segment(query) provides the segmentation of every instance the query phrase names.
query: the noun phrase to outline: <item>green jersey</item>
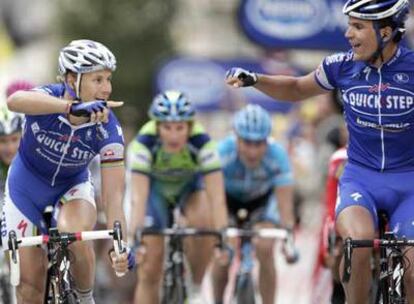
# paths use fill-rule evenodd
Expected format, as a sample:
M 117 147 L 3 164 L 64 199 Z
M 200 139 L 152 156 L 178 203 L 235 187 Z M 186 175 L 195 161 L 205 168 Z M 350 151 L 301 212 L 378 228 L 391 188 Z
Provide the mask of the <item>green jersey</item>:
M 201 124 L 195 122 L 186 146 L 179 153 L 168 153 L 163 149 L 157 133 L 155 121 L 149 121 L 143 126 L 134 140 L 130 144 L 128 148 L 128 167 L 133 172 L 137 172 L 150 176 L 152 185 L 170 202 L 175 202 L 175 200 L 181 193 L 187 184 L 194 180 L 196 174 L 205 174 L 222 169 L 221 168 L 220 160 L 215 142 L 211 140 L 210 136 L 206 134 Z

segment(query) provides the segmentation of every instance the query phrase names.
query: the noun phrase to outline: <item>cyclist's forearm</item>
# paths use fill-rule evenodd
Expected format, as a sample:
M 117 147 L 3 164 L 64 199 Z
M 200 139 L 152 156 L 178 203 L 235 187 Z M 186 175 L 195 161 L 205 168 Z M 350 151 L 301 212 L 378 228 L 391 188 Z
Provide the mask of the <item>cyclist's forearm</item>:
M 7 105 L 10 110 L 16 112 L 32 115 L 50 114 L 57 113 L 67 113 L 69 109 L 70 101 L 68 100 L 60 99 L 43 93 L 37 92 L 18 91 L 10 96 L 7 100 Z
M 259 90 L 273 98 L 285 101 L 289 101 L 294 102 L 303 100 L 307 98 L 321 94 L 326 94 L 327 92 L 320 87 L 316 81 L 314 77 L 314 73 L 313 72 L 305 76 L 299 77 L 276 75 L 258 75 L 258 81 L 254 87 Z
M 125 217 L 123 209 L 123 199 L 125 187 L 125 170 L 123 166 L 118 166 L 114 167 L 101 167 L 102 195 L 103 205 L 106 206 L 106 210 L 107 224 L 109 229 L 113 228 L 114 221 L 119 221 L 121 224 L 124 237 L 126 237 L 126 233 L 127 229 Z
M 149 194 L 150 181 L 148 177 L 142 174 L 133 173 L 131 179 L 131 213 L 129 223 L 128 238 L 133 241 L 137 229 L 144 227 L 145 223 L 146 206 Z
M 294 209 L 293 198 L 293 186 L 285 186 L 281 187 L 276 187 L 275 192 L 277 198 L 279 211 L 280 213 L 281 225 L 284 227 L 293 227 L 295 223 Z
M 212 214 L 215 228 L 220 229 L 228 226 L 228 213 L 225 198 L 224 182 L 222 172 L 218 171 L 209 174 L 205 176 L 206 191 L 208 200 L 211 205 Z
M 123 191 L 117 190 L 107 194 L 105 199 L 105 195 L 102 196 L 105 201 L 106 211 L 107 223 L 108 229 L 112 229 L 114 221 L 118 221 L 121 223 L 123 236 L 127 236 L 127 226 L 122 204 L 123 198 Z
M 135 234 L 138 228 L 140 228 L 144 227 L 145 216 L 146 210 L 146 204 L 144 200 L 140 199 L 136 199 L 132 198 L 131 203 L 131 214 L 129 223 L 128 238 L 128 239 L 133 240 L 135 236 Z

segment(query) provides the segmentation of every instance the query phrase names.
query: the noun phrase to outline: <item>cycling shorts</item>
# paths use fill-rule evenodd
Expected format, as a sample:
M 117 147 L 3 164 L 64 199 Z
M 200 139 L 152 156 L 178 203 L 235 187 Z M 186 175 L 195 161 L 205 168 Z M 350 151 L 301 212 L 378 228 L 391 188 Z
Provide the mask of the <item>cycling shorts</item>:
M 409 238 L 414 238 L 414 188 L 411 183 L 414 179 L 414 172 L 379 172 L 364 168 L 354 164 L 348 163 L 340 180 L 339 185 L 339 194 L 336 206 L 336 218 L 341 211 L 350 206 L 361 206 L 366 208 L 371 214 L 376 229 L 378 229 L 378 211 L 382 210 L 386 212 L 389 219 L 390 230 L 394 232 L 397 236 L 405 236 Z
M 184 214 L 184 210 L 188 199 L 191 194 L 204 189 L 204 185 L 203 178 L 202 174 L 196 174 L 193 180 L 186 185 L 181 192 L 175 199 L 175 203 L 169 202 L 167 200 L 157 189 L 158 188 L 154 179 L 151 179 L 150 184 L 150 191 L 147 203 L 145 222 L 145 227 L 148 227 L 158 229 L 163 229 L 171 226 L 173 222 L 173 213 L 172 211 L 177 204 L 181 212 Z
M 280 224 L 280 216 L 278 210 L 278 205 L 273 190 L 253 200 L 245 202 L 241 202 L 227 194 L 226 196 L 227 204 L 229 215 L 229 222 L 230 226 L 238 226 L 242 222 L 248 222 L 252 224 L 260 222 L 268 222 L 272 223 L 276 225 Z M 243 219 L 240 219 L 239 214 L 245 212 L 246 212 L 247 218 Z
M 18 155 L 17 155 L 10 168 L 6 184 L 6 188 L 2 219 L 1 233 L 3 242 L 7 241 L 7 236 L 9 231 L 14 230 L 18 238 L 38 235 L 39 231 L 46 234 L 48 228 L 45 222 L 43 214 L 46 207 L 51 206 L 55 207 L 54 221 L 52 219 L 52 226 L 56 225 L 57 212 L 60 204 L 70 203 L 71 200 L 80 199 L 84 200 L 95 206 L 94 192 L 92 184 L 87 175 L 81 174 L 82 177 L 75 177 L 64 184 L 52 186 L 35 176 L 23 163 Z

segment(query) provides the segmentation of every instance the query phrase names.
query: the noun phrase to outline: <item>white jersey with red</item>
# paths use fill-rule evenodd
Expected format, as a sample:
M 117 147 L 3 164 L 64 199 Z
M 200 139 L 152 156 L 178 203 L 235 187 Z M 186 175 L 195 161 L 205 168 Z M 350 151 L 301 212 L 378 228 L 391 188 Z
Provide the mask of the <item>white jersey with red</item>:
M 334 229 L 335 215 L 335 208 L 337 197 L 338 183 L 348 158 L 347 155 L 347 151 L 345 147 L 343 147 L 334 152 L 331 157 L 329 162 L 324 201 L 324 210 L 323 223 L 320 236 L 320 244 L 319 251 L 314 273 L 314 296 L 313 303 L 317 303 L 326 292 L 326 284 L 330 284 L 332 280 L 332 277 L 329 270 L 324 268 L 324 263 L 325 257 L 329 254 L 328 250 L 329 244 L 328 245 L 329 233 Z M 323 301 L 319 303 L 325 302 Z

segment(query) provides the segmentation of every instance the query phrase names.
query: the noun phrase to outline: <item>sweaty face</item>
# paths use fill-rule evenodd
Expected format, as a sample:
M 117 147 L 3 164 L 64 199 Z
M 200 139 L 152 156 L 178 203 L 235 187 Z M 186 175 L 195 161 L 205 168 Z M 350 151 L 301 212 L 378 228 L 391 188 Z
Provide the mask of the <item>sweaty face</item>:
M 353 50 L 354 54 L 354 60 L 361 60 L 365 61 L 370 59 L 377 49 L 377 42 L 375 30 L 372 21 L 358 19 L 353 17 L 349 17 L 348 26 L 345 36 L 349 41 Z
M 18 132 L 13 134 L 9 135 L 0 136 L 0 161 L 1 161 L 7 165 L 9 165 L 16 154 L 19 146 L 21 135 L 20 131 Z
M 160 122 L 158 125 L 158 131 L 161 142 L 163 147 L 166 152 L 171 153 L 177 153 L 181 151 L 187 143 L 190 132 L 190 124 L 187 122 Z
M 104 100 L 108 100 L 111 94 L 112 90 L 112 72 L 109 70 L 103 70 L 99 71 L 83 74 L 80 87 L 80 96 L 82 101 Z
M 238 148 L 239 156 L 244 165 L 249 168 L 255 168 L 259 166 L 266 152 L 267 148 L 267 140 L 259 141 L 248 141 L 238 137 L 237 144 L 238 142 Z

